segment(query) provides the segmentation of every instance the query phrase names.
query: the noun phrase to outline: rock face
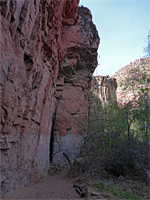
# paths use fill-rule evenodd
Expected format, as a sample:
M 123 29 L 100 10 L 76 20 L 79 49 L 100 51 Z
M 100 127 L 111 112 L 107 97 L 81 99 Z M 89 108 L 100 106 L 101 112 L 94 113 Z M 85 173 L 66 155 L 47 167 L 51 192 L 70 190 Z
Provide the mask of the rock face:
M 112 76 L 112 78 L 116 78 L 118 86 L 117 89 L 116 93 L 117 97 L 117 102 L 119 106 L 123 107 L 129 103 L 130 104 L 134 104 L 133 102 L 139 98 L 139 92 L 138 94 L 139 89 L 145 88 L 145 87 L 149 88 L 149 92 L 150 90 L 150 85 L 148 80 L 146 80 L 144 81 L 145 74 L 148 79 L 150 76 L 150 58 L 148 57 L 147 57 L 145 58 L 138 59 L 132 62 L 128 65 L 124 67 L 117 72 Z M 127 82 L 130 83 L 132 86 L 132 88 L 127 85 L 126 87 L 125 83 Z M 132 105 L 135 106 L 137 105 Z M 145 81 L 145 85 L 144 83 Z
M 94 25 L 93 25 L 90 11 L 85 7 L 78 8 L 79 0 L 74 1 L 60 0 L 8 0 L 0 2 L 1 15 L 0 19 L 1 29 L 0 33 L 1 43 L 1 78 L 0 82 L 1 86 L 1 114 L 2 118 L 1 123 L 0 147 L 1 151 L 1 182 L 2 196 L 15 188 L 23 186 L 35 181 L 46 174 L 49 168 L 50 161 L 61 165 L 66 163 L 63 153 L 72 159 L 78 154 L 84 133 L 86 131 L 87 123 L 86 119 L 87 115 L 87 100 L 92 74 L 97 64 L 97 50 L 99 42 L 98 34 Z
M 54 138 L 53 159 L 52 157 L 53 163 L 62 165 L 68 162 L 62 153 L 65 153 L 72 161 L 79 152 L 81 145 L 83 141 L 84 134 L 87 128 L 88 102 L 88 91 L 90 90 L 92 74 L 97 64 L 97 45 L 99 41 L 95 27 L 92 22 L 92 17 L 90 11 L 86 8 L 79 8 L 79 12 L 78 19 L 75 25 L 69 26 L 64 27 L 64 33 L 62 38 L 63 46 L 67 49 L 67 53 L 60 67 L 59 75 L 56 88 L 57 93 L 55 98 L 58 98 L 58 105 L 56 110 L 56 114 L 55 123 L 53 129 Z
M 109 100 L 113 101 L 116 101 L 116 95 L 117 83 L 115 78 L 111 78 L 110 76 L 104 76 L 100 75 L 98 76 L 93 76 L 92 83 L 91 91 L 93 91 L 99 98 L 101 102 L 106 102 L 104 103 L 111 101 Z

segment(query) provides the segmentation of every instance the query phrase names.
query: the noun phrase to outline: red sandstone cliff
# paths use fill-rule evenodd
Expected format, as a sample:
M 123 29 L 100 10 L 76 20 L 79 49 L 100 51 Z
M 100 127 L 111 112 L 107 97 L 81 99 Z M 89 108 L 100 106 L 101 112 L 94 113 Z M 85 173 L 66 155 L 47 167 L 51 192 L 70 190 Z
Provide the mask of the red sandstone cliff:
M 87 96 L 89 91 L 92 74 L 97 64 L 97 50 L 99 42 L 98 34 L 95 27 L 92 22 L 92 17 L 90 11 L 86 8 L 82 7 L 78 9 L 79 0 L 70 1 L 64 0 L 5 0 L 0 2 L 1 15 L 0 20 L 1 27 L 0 36 L 1 40 L 0 44 L 1 54 L 1 77 L 0 81 L 1 87 L 1 133 L 0 138 L 1 160 L 1 183 L 2 195 L 7 193 L 18 187 L 28 184 L 35 181 L 42 176 L 46 174 L 49 168 L 50 160 L 50 156 L 54 163 L 61 164 L 65 164 L 65 159 L 62 155 L 64 151 L 72 160 L 78 154 L 84 133 L 87 125 L 86 119 L 87 115 Z

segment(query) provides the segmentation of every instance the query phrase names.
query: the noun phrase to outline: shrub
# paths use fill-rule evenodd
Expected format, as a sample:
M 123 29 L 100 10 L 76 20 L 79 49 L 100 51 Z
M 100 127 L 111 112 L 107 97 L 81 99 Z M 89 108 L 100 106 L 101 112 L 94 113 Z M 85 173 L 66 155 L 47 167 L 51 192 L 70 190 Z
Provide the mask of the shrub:
M 109 102 L 109 104 L 102 105 L 97 103 L 93 103 L 90 105 L 89 114 L 89 126 L 88 133 L 85 139 L 85 143 L 80 155 L 82 158 L 82 165 L 79 160 L 74 164 L 74 168 L 78 169 L 81 174 L 89 173 L 94 176 L 111 174 L 117 176 L 124 175 L 122 176 L 133 175 L 138 176 L 147 182 L 147 176 L 144 171 L 149 168 L 149 137 L 145 138 L 145 132 L 139 129 L 141 126 L 139 122 L 141 117 L 141 121 L 143 121 L 143 117 L 140 110 L 133 110 L 129 107 L 119 108 L 115 102 Z

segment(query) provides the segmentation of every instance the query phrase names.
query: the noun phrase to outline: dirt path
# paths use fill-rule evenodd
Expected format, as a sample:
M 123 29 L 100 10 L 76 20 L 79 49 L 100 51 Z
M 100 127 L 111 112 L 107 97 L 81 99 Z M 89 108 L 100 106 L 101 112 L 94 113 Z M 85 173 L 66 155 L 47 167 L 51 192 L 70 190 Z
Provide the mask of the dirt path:
M 34 185 L 30 185 L 30 186 L 15 190 L 10 194 L 4 197 L 6 198 L 3 199 L 24 199 L 24 200 L 28 199 L 32 200 L 31 199 L 37 200 L 36 199 L 59 199 L 59 200 L 64 199 L 70 200 L 81 199 L 73 187 L 74 180 L 68 177 L 67 175 L 67 171 L 63 171 L 56 174 L 51 175 L 47 175 L 45 178 L 41 179 L 36 183 Z
M 112 194 L 106 192 L 102 192 L 97 196 L 91 196 L 91 191 L 97 192 L 95 188 L 90 188 L 89 184 L 88 186 L 87 184 L 88 192 L 88 198 L 81 198 L 73 186 L 76 181 L 76 179 L 71 178 L 68 177 L 68 173 L 66 169 L 65 171 L 58 172 L 54 174 L 48 175 L 45 178 L 41 179 L 36 183 L 20 189 L 18 189 L 14 191 L 8 195 L 3 198 L 3 199 L 12 200 L 18 200 L 16 199 L 25 200 L 38 200 L 36 199 L 43 200 L 64 200 L 62 199 L 69 200 L 82 200 L 80 199 L 87 200 L 105 200 L 112 199 L 116 200 L 118 199 L 120 200 L 120 198 L 112 195 Z M 120 185 L 121 183 L 121 190 L 124 191 L 129 191 L 132 189 L 132 185 L 134 186 L 133 187 L 137 188 L 137 195 L 138 190 L 140 191 L 140 196 L 144 196 L 144 194 L 148 195 L 145 195 L 145 199 L 148 199 L 149 193 L 149 187 L 142 183 L 140 184 L 134 183 L 134 181 L 126 180 L 122 181 L 124 182 L 119 182 Z M 108 183 L 108 185 L 118 185 L 118 181 L 115 184 L 114 180 Z M 144 193 L 141 193 L 144 189 Z

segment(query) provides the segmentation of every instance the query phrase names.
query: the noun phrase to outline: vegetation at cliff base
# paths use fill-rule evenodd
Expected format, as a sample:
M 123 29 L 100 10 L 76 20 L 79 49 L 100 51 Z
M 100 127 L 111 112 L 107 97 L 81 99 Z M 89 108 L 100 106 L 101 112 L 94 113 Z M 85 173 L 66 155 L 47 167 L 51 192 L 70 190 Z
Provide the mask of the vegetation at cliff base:
M 127 101 L 123 104 L 119 104 L 111 99 L 107 102 L 100 102 L 99 97 L 92 91 L 89 98 L 89 125 L 88 132 L 85 138 L 85 144 L 82 150 L 80 157 L 75 164 L 73 168 L 82 176 L 86 176 L 87 174 L 99 180 L 109 179 L 110 176 L 118 179 L 122 176 L 124 180 L 130 179 L 135 181 L 135 186 L 140 181 L 145 189 L 141 188 L 140 191 L 141 191 L 140 195 L 136 196 L 137 191 L 133 189 L 130 193 L 121 191 L 110 185 L 104 185 L 96 182 L 94 185 L 102 191 L 108 191 L 115 196 L 122 199 L 139 199 L 148 198 L 148 186 L 150 179 L 150 165 L 149 161 L 150 157 L 149 145 L 150 137 L 150 79 L 149 66 L 138 66 L 138 67 L 129 69 L 127 77 L 120 84 L 123 89 L 124 95 L 132 94 L 133 96 L 132 100 Z
M 109 185 L 102 182 L 97 182 L 93 184 L 93 187 L 97 188 L 104 196 L 106 192 L 107 194 L 108 198 L 110 194 L 111 200 L 114 196 L 114 198 L 124 199 L 135 200 L 144 200 L 143 198 L 135 195 L 131 192 L 123 191 L 112 185 Z

